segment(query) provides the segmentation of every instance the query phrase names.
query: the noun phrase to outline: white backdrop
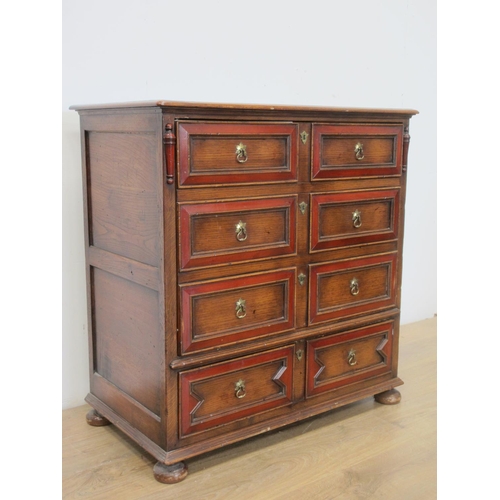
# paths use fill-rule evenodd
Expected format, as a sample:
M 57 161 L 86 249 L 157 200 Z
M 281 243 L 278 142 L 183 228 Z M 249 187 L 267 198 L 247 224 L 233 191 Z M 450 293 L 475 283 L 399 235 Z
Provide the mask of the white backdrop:
M 418 109 L 420 113 L 410 123 L 411 142 L 409 156 L 402 300 L 402 324 L 425 319 L 437 312 L 436 266 L 436 0 L 384 0 L 318 1 L 276 0 L 243 2 L 226 0 L 177 2 L 166 0 L 68 0 L 63 3 L 63 87 L 62 110 L 63 148 L 63 364 L 63 408 L 81 405 L 88 390 L 88 361 L 80 146 L 78 114 L 67 110 L 70 105 L 79 104 L 162 99 L 166 100 Z

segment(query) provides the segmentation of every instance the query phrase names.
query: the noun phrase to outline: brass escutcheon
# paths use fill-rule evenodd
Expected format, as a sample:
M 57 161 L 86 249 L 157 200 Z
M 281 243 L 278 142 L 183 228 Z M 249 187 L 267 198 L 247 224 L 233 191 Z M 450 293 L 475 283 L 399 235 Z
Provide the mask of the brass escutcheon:
M 239 163 L 243 163 L 247 161 L 248 157 L 246 151 L 246 145 L 240 142 L 236 147 L 236 159 Z
M 306 278 L 306 275 L 302 273 L 301 272 L 298 276 L 299 285 L 303 286 L 305 282 Z
M 246 396 L 245 386 L 245 381 L 244 381 L 241 379 L 235 383 L 235 398 L 236 396 L 239 400 L 240 399 Z
M 350 283 L 350 293 L 355 296 L 359 294 L 359 284 L 357 279 L 355 278 L 353 278 Z
M 356 209 L 352 214 L 353 227 L 358 228 L 362 225 L 361 216 L 361 212 Z
M 358 160 L 362 160 L 364 158 L 363 145 L 362 143 L 358 142 L 355 146 L 354 150 L 356 159 Z
M 241 242 L 246 240 L 247 238 L 246 223 L 240 220 L 236 225 L 236 239 Z
M 303 351 L 300 349 L 296 351 L 296 356 L 299 362 L 302 359 L 303 355 Z
M 350 366 L 353 366 L 357 364 L 356 355 L 356 351 L 353 349 L 351 349 L 348 354 L 348 358 L 347 361 Z
M 304 202 L 302 202 L 299 204 L 299 208 L 302 215 L 304 215 L 306 211 L 308 204 Z
M 240 298 L 236 303 L 236 317 L 239 319 L 243 319 L 246 315 L 246 302 L 244 299 Z
M 307 141 L 308 136 L 307 132 L 303 131 L 300 135 L 302 143 L 305 144 Z

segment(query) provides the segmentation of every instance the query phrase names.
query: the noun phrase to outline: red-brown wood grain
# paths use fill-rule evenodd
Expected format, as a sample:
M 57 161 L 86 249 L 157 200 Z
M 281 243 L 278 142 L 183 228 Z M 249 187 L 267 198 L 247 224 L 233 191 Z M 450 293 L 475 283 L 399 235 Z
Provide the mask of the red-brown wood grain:
M 310 269 L 309 322 L 311 324 L 378 310 L 384 308 L 388 308 L 395 305 L 396 272 L 397 260 L 396 254 L 389 254 L 311 265 Z M 353 293 L 351 289 L 353 280 L 357 281 L 357 293 Z
M 333 390 L 351 383 L 385 373 L 389 373 L 391 369 L 391 363 L 393 328 L 393 323 L 382 323 L 375 326 L 341 334 L 328 336 L 313 340 L 307 341 L 307 374 L 306 379 L 307 395 L 310 396 Z
M 311 194 L 311 225 L 310 248 L 311 252 L 342 247 L 397 239 L 398 234 L 399 189 L 385 190 L 339 193 Z M 355 225 L 354 213 L 358 214 L 358 225 Z
M 180 374 L 180 393 L 181 401 L 180 418 L 182 435 L 202 430 L 270 409 L 288 404 L 292 401 L 293 389 L 293 346 L 279 349 L 243 358 Z
M 336 125 L 314 124 L 313 129 L 313 143 L 312 180 L 335 178 L 365 176 L 401 175 L 402 148 L 402 138 L 403 130 L 401 126 L 355 125 Z M 355 146 L 360 143 L 363 147 L 362 152 L 357 159 L 355 152 Z
M 232 343 L 293 329 L 295 322 L 295 291 L 296 269 L 285 269 L 266 273 L 246 275 L 227 279 L 197 283 L 180 287 L 180 330 L 181 350 L 183 354 L 210 348 L 217 348 Z M 236 304 L 241 298 L 245 301 L 242 313 L 238 318 Z
M 296 216 L 297 208 L 296 197 L 290 196 L 282 198 L 247 199 L 199 204 L 183 204 L 179 206 L 179 228 L 181 269 L 224 264 L 292 254 L 296 253 Z M 237 226 L 241 221 L 245 226 L 245 231 L 239 240 Z
M 234 123 L 188 123 L 180 122 L 178 126 L 179 144 L 179 186 L 215 184 L 239 184 L 292 181 L 297 180 L 298 126 L 294 124 L 256 124 Z M 236 149 L 240 143 L 245 147 L 246 154 L 238 160 Z

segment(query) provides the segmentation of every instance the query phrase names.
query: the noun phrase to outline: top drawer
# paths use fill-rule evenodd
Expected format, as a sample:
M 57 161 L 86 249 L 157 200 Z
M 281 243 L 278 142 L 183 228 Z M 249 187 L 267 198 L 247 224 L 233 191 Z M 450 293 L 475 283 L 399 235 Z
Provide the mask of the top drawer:
M 178 126 L 179 150 L 179 182 L 181 187 L 220 184 L 244 184 L 292 181 L 297 181 L 298 138 L 298 125 L 287 123 L 259 124 L 239 123 L 226 123 L 180 122 Z
M 317 180 L 350 177 L 401 175 L 402 141 L 402 126 L 374 125 L 322 125 L 314 124 L 313 129 L 312 180 Z

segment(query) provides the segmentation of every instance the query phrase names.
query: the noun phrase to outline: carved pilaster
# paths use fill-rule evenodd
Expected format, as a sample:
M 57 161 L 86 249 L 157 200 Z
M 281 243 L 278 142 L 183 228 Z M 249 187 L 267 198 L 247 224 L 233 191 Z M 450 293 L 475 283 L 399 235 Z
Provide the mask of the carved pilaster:
M 164 149 L 165 149 L 166 171 L 166 180 L 167 184 L 173 184 L 174 180 L 175 162 L 175 146 L 176 138 L 173 132 L 173 125 L 169 122 L 165 127 L 165 133 L 163 137 Z
M 406 126 L 404 127 L 403 144 L 403 154 L 402 169 L 406 174 L 407 168 L 407 164 L 409 145 L 410 141 L 409 128 L 410 127 Z

